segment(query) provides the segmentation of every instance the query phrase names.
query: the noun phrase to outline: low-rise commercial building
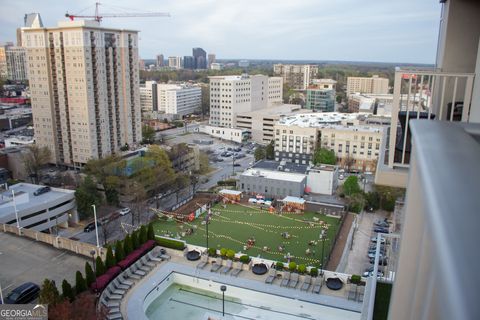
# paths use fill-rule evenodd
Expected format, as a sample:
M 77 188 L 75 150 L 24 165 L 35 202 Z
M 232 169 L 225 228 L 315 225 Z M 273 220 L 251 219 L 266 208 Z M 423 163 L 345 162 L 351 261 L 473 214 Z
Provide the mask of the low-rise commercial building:
M 213 126 L 205 125 L 199 125 L 199 132 L 207 134 L 213 137 L 218 138 L 224 140 L 240 143 L 244 142 L 249 139 L 249 134 L 246 129 L 234 128 L 229 128 Z
M 331 195 L 335 193 L 338 183 L 338 167 L 333 165 L 320 165 L 309 169 L 307 175 L 307 192 L 311 193 Z
M 290 196 L 301 197 L 304 193 L 306 185 L 306 176 L 303 174 L 290 172 L 266 170 L 264 169 L 251 168 L 246 170 L 241 174 L 237 185 L 239 189 L 247 193 L 258 193 L 270 197 L 278 198 L 281 197 Z
M 17 216 L 19 220 L 18 225 L 22 228 L 31 229 L 37 231 L 46 231 L 58 225 L 64 226 L 68 226 L 68 222 L 78 222 L 74 192 L 73 190 L 69 190 L 56 188 L 50 188 L 50 191 L 36 195 L 36 191 L 45 186 L 43 186 L 26 183 L 18 183 L 10 187 L 9 190 L 0 193 L 0 223 L 13 225 L 17 225 Z
M 315 86 L 310 86 L 306 91 L 306 106 L 305 104 L 306 109 L 323 112 L 333 112 L 335 109 L 335 90 L 319 88 Z
M 288 104 L 278 104 L 264 109 L 253 111 L 243 112 L 236 114 L 235 125 L 236 128 L 244 129 L 248 131 L 250 139 L 254 142 L 261 144 L 267 144 L 274 140 L 274 124 L 283 117 L 301 113 L 306 112 L 310 110 L 302 109 L 300 105 Z

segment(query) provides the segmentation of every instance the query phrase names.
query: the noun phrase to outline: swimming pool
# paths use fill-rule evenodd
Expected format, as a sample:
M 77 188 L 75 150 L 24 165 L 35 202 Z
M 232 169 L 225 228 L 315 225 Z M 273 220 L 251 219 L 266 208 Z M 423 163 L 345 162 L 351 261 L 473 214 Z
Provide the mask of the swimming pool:
M 172 272 L 144 297 L 143 308 L 147 319 L 184 319 L 195 320 L 218 319 L 222 318 L 222 293 L 220 289 L 222 285 L 226 285 L 225 298 L 225 319 L 279 319 L 283 320 L 302 319 L 360 319 L 360 313 L 353 311 L 281 296 L 243 288 L 226 283 L 221 283 L 183 274 Z

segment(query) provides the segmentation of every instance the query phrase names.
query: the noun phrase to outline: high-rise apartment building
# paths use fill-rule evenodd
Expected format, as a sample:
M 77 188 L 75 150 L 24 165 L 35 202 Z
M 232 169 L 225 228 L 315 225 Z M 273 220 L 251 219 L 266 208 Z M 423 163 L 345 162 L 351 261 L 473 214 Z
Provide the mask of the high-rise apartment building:
M 270 77 L 263 75 L 256 75 L 250 76 L 245 74 L 240 76 L 217 76 L 209 77 L 210 81 L 210 125 L 226 127 L 234 127 L 236 114 L 240 112 L 246 112 L 265 108 L 269 105 L 282 102 L 283 90 L 283 85 L 282 78 L 276 77 Z
M 216 55 L 214 53 L 210 53 L 209 55 L 208 53 L 208 67 L 210 70 L 211 64 L 216 62 Z
M 157 84 L 158 110 L 166 114 L 181 117 L 193 113 L 201 108 L 201 87 L 184 84 L 179 85 L 175 84 Z
M 168 58 L 168 66 L 171 68 L 177 69 L 181 69 L 182 67 L 182 58 L 179 56 L 171 56 L 169 57 Z
M 140 98 L 141 110 L 144 111 L 158 111 L 157 85 L 158 84 L 154 81 L 146 81 L 145 84 L 140 86 Z
M 303 65 L 281 64 L 276 64 L 273 66 L 274 74 L 282 76 L 284 82 L 294 89 L 305 90 L 311 83 L 312 79 L 316 77 L 318 72 L 318 66 L 314 65 Z
M 164 56 L 163 54 L 159 54 L 158 56 L 157 54 L 156 61 L 156 66 L 159 67 L 163 67 L 164 65 Z
M 186 69 L 195 69 L 195 61 L 193 56 L 184 56 L 183 59 L 183 68 Z
M 26 48 L 32 101 L 32 108 L 36 143 L 41 146 L 46 146 L 52 151 L 52 162 L 80 166 L 92 158 L 100 158 L 116 152 L 125 144 L 133 145 L 141 140 L 141 117 L 139 87 L 139 79 L 138 38 L 137 31 L 103 28 L 96 21 L 75 21 L 59 22 L 58 27 L 46 28 L 24 28 L 23 44 Z
M 195 69 L 207 69 L 207 60 L 206 51 L 201 48 L 193 48 L 192 51 L 192 56 L 194 57 L 195 63 Z
M 24 81 L 28 79 L 27 65 L 26 60 L 26 52 L 25 48 L 21 47 L 8 47 L 6 51 L 6 57 L 8 76 L 8 80 L 20 81 Z
M 365 77 L 347 77 L 347 96 L 353 93 L 360 93 L 381 94 L 385 94 L 389 93 L 389 80 L 386 78 L 382 78 L 377 75 L 373 75 L 371 78 Z
M 6 50 L 7 52 L 8 48 L 13 46 L 13 43 L 9 42 L 8 43 L 0 45 L 0 79 L 7 79 L 8 77 L 7 57 Z

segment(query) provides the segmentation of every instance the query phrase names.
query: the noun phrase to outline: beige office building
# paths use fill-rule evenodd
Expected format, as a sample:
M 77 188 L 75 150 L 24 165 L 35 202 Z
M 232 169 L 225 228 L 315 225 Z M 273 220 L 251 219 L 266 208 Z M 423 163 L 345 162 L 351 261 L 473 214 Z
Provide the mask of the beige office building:
M 236 114 L 246 112 L 257 110 L 264 109 L 271 105 L 281 103 L 283 94 L 283 85 L 282 78 L 276 77 L 270 77 L 263 75 L 249 75 L 245 74 L 240 76 L 215 76 L 209 77 L 210 81 L 210 117 L 209 124 L 213 126 L 226 127 L 234 127 L 235 123 Z
M 386 78 L 381 78 L 377 75 L 375 75 L 370 78 L 366 77 L 347 77 L 347 96 L 354 93 L 380 94 L 389 94 L 389 80 Z
M 314 151 L 320 146 L 334 151 L 341 166 L 364 171 L 374 171 L 383 133 L 382 127 L 361 125 L 357 114 L 327 113 L 312 113 L 308 114 L 300 114 L 283 118 L 274 124 L 275 136 L 275 161 L 283 160 L 301 164 L 308 164 L 312 159 Z
M 306 65 L 284 64 L 275 64 L 273 67 L 274 74 L 282 77 L 284 82 L 294 89 L 304 90 L 311 84 L 313 79 L 317 76 L 318 70 L 318 66 L 314 65 Z
M 136 31 L 104 28 L 94 21 L 68 21 L 59 23 L 58 27 L 46 28 L 24 28 L 23 44 L 27 51 L 27 58 L 32 101 L 32 108 L 36 143 L 42 146 L 46 146 L 52 151 L 52 162 L 80 166 L 92 158 L 104 157 L 116 152 L 126 144 L 132 146 L 141 140 L 141 115 L 139 89 L 138 36 Z
M 26 52 L 25 48 L 21 47 L 8 47 L 6 51 L 6 57 L 8 76 L 8 80 L 19 81 L 24 81 L 28 79 L 28 70 L 26 60 Z

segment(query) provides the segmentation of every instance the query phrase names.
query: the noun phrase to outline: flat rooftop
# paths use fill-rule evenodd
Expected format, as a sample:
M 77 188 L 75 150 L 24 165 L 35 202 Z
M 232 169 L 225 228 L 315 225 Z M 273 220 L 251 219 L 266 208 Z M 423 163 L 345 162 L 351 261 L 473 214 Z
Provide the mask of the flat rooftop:
M 282 118 L 278 122 L 278 124 L 283 125 L 291 126 L 308 127 L 317 127 L 323 124 L 334 123 L 341 123 L 342 121 L 357 120 L 360 114 L 356 113 L 348 113 L 328 112 L 323 113 L 310 113 L 298 114 Z
M 20 183 L 10 186 L 9 190 L 0 193 L 0 217 L 7 215 L 14 211 L 14 206 L 12 194 L 12 189 L 15 194 L 15 202 L 17 211 L 22 211 L 30 208 L 34 208 L 39 205 L 65 198 L 66 196 L 73 197 L 75 191 L 65 189 L 53 188 L 48 192 L 35 197 L 33 193 L 38 189 L 45 186 L 26 183 Z
M 253 111 L 245 112 L 241 112 L 237 113 L 237 117 L 240 116 L 246 116 L 254 118 L 255 117 L 266 117 L 271 118 L 276 117 L 287 116 L 291 115 L 295 113 L 302 113 L 311 112 L 311 109 L 301 109 L 301 105 L 289 104 L 275 104 L 267 107 L 268 108 Z
M 378 127 L 370 125 L 351 125 L 349 126 L 345 125 L 341 125 L 323 124 L 325 125 L 320 125 L 316 127 L 326 129 L 331 129 L 339 131 L 343 131 L 362 132 L 379 133 L 383 130 L 382 129 Z
M 243 176 L 262 177 L 267 179 L 283 181 L 294 182 L 300 183 L 306 178 L 305 174 L 290 172 L 279 171 L 275 171 L 260 169 L 253 168 L 251 169 L 247 169 L 240 175 Z
M 274 171 L 278 171 L 278 167 L 281 165 L 282 166 L 284 171 L 294 173 L 304 174 L 307 172 L 308 166 L 308 165 L 299 164 L 288 162 L 281 161 L 264 160 L 260 160 L 253 165 L 252 168 L 257 169 L 261 169 Z

